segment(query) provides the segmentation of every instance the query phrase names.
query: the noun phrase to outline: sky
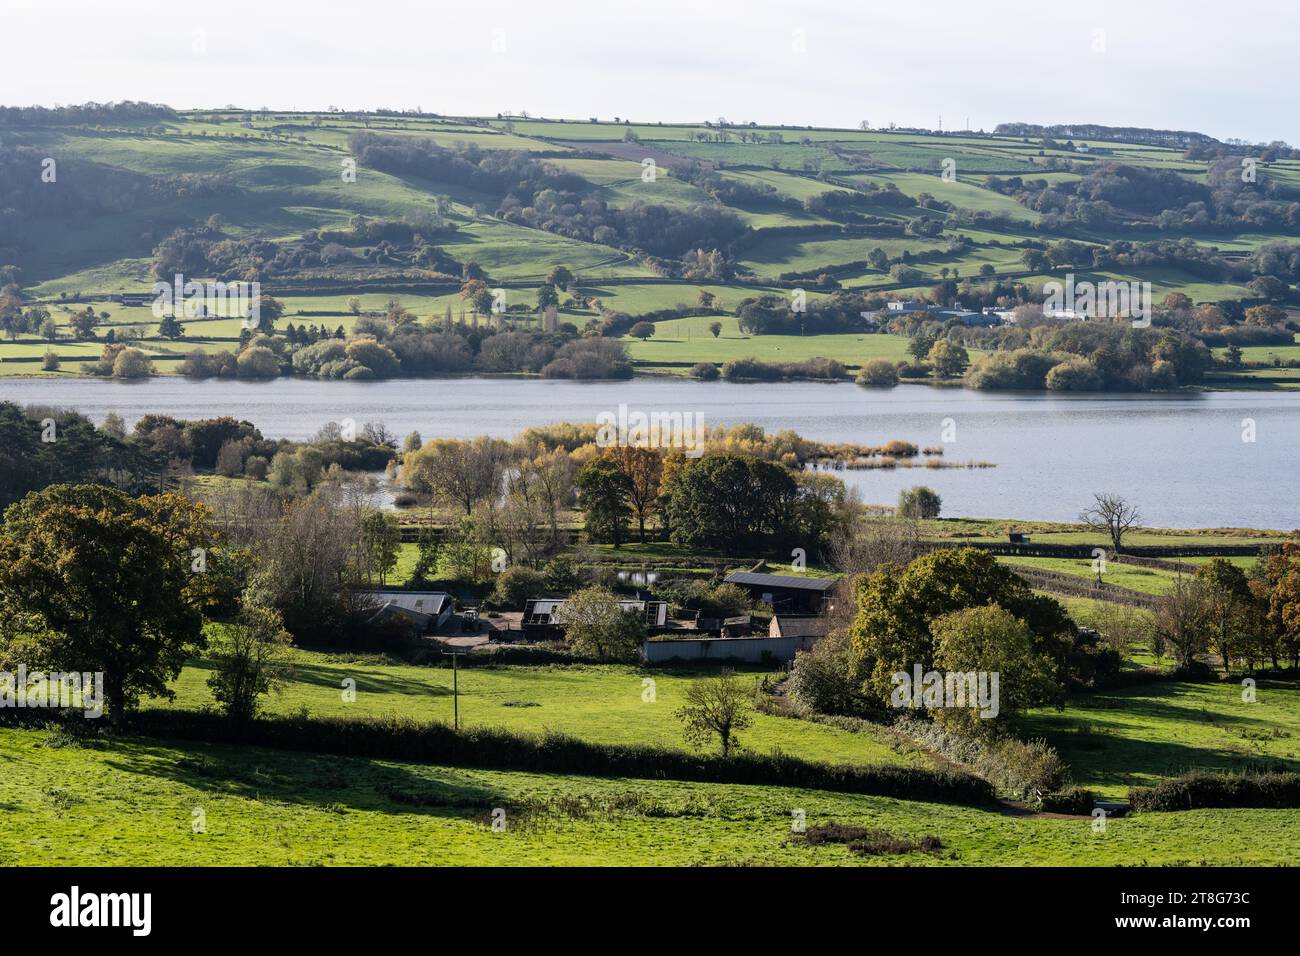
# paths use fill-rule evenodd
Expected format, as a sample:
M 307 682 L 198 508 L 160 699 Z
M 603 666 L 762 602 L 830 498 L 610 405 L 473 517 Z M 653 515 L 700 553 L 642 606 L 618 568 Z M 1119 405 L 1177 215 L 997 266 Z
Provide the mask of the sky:
M 1276 0 L 1231 4 L 1201 0 L 1096 0 L 1059 9 L 1054 0 L 847 0 L 783 3 L 758 0 L 488 0 L 409 2 L 393 0 L 228 0 L 218 3 L 175 0 L 0 0 L 0 105 L 48 105 L 129 99 L 165 103 L 178 108 L 235 105 L 253 109 L 410 108 L 456 116 L 529 112 L 533 116 L 685 122 L 724 117 L 732 122 L 849 127 L 859 125 L 991 129 L 1000 122 L 1079 123 L 1195 130 L 1222 138 L 1300 143 L 1300 112 L 1294 108 L 1294 43 L 1300 32 L 1300 5 Z

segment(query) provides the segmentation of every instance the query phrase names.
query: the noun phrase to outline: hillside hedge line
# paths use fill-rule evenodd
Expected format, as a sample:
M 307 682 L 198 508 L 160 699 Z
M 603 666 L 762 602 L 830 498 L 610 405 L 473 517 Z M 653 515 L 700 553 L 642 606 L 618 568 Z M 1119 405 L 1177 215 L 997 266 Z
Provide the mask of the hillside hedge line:
M 559 734 L 532 735 L 491 728 L 469 727 L 458 732 L 445 724 L 398 717 L 330 717 L 268 716 L 241 727 L 215 712 L 183 709 L 147 709 L 134 714 L 121 730 L 154 737 L 222 744 L 263 746 L 287 750 L 487 769 L 802 788 L 974 806 L 994 804 L 994 790 L 985 780 L 960 772 L 888 765 L 855 765 L 812 762 L 782 754 L 704 755 L 654 746 L 598 744 Z M 6 711 L 0 723 L 32 725 L 32 712 Z M 74 711 L 64 722 L 71 729 L 85 729 L 90 722 Z M 49 722 L 52 712 L 41 715 Z
M 1210 808 L 1300 808 L 1300 772 L 1270 772 L 1235 774 L 1192 772 L 1145 787 L 1134 787 L 1129 790 L 1129 801 L 1133 811 L 1173 811 Z

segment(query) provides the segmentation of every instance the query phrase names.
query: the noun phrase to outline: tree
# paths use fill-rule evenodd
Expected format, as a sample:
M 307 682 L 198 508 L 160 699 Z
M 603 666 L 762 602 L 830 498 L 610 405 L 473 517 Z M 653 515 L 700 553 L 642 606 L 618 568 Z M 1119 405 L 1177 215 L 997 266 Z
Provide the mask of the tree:
M 48 350 L 43 354 L 42 365 L 43 371 L 57 371 L 60 367 L 60 360 L 57 354 L 53 350 Z
M 641 321 L 634 324 L 629 331 L 630 335 L 643 341 L 651 337 L 655 334 L 655 327 L 653 323 L 646 321 Z
M 637 610 L 624 611 L 613 593 L 600 587 L 588 587 L 575 592 L 556 610 L 557 621 L 563 629 L 566 641 L 577 654 L 604 660 L 630 661 L 636 659 L 645 640 L 646 632 L 643 615 Z
M 39 329 L 41 336 L 51 343 L 56 342 L 58 338 L 58 327 L 53 317 L 47 316 L 41 324 Z
M 699 289 L 697 296 L 697 306 L 706 309 L 713 309 L 717 300 L 716 294 L 709 290 L 705 289 Z
M 95 338 L 95 328 L 98 323 L 98 318 L 91 307 L 85 311 L 74 313 L 70 321 L 74 339 L 81 341 L 91 340 Z
M 749 456 L 731 455 L 709 455 L 698 459 L 686 459 L 663 483 L 667 502 L 665 512 L 674 540 L 689 547 L 704 547 L 733 550 L 759 544 L 788 530 L 792 512 L 799 495 L 795 481 L 784 466 Z
M 900 493 L 897 513 L 900 517 L 916 519 L 933 519 L 939 517 L 941 510 L 941 497 L 931 489 L 925 486 L 915 486 L 904 490 Z
M 537 307 L 540 311 L 544 311 L 548 308 L 559 304 L 559 298 L 555 286 L 550 284 L 543 284 L 537 291 L 536 299 Z
M 274 331 L 275 323 L 283 316 L 285 307 L 283 303 L 269 295 L 261 295 L 257 304 L 257 313 L 258 319 L 255 331 L 269 334 Z
M 709 324 L 708 330 L 715 339 L 719 337 L 723 327 L 721 321 L 714 321 Z
M 231 721 L 243 725 L 257 714 L 260 697 L 283 688 L 290 678 L 293 656 L 290 635 L 284 630 L 282 617 L 275 609 L 250 604 L 243 607 L 233 621 L 214 629 L 214 638 L 208 651 L 214 669 L 207 681 L 214 698 Z
M 351 296 L 347 301 L 347 307 L 349 312 L 355 316 L 360 315 L 362 307 L 362 300 L 356 296 Z
M 934 668 L 945 674 L 984 674 L 986 689 L 993 691 L 992 675 L 997 675 L 996 695 L 993 704 L 996 714 L 978 710 L 978 701 L 970 699 L 968 683 L 964 689 L 967 697 L 966 706 L 953 707 L 954 701 L 946 700 L 946 706 L 931 710 L 930 715 L 942 724 L 974 734 L 989 732 L 1008 723 L 1010 718 L 1027 707 L 1057 702 L 1061 693 L 1052 658 L 1036 649 L 1033 635 L 1027 625 L 1004 608 L 992 604 L 958 610 L 934 619 L 930 626 L 935 643 Z
M 736 734 L 752 724 L 752 703 L 743 683 L 729 670 L 723 670 L 717 676 L 694 681 L 686 691 L 684 705 L 674 713 L 684 723 L 684 735 L 689 744 L 702 748 L 708 746 L 716 736 L 724 756 L 729 756 L 733 748 L 739 748 L 740 742 Z
M 856 378 L 856 383 L 861 386 L 879 388 L 889 388 L 898 385 L 898 372 L 896 366 L 887 359 L 874 359 L 863 364 Z
M 1095 493 L 1093 505 L 1082 512 L 1079 517 L 1080 523 L 1093 530 L 1106 533 L 1109 537 L 1115 552 L 1120 552 L 1122 548 L 1122 538 L 1125 533 L 1140 524 L 1142 517 L 1137 508 L 1120 495 L 1111 493 Z
M 551 286 L 567 291 L 575 280 L 573 273 L 566 267 L 562 265 L 557 265 L 551 269 L 546 278 L 546 283 Z
M 986 551 L 970 548 L 933 550 L 906 565 L 884 564 L 856 587 L 857 611 L 849 630 L 856 651 L 870 666 L 867 688 L 881 703 L 891 700 L 894 673 L 912 673 L 916 664 L 924 671 L 935 669 L 936 642 L 931 626 L 935 619 L 955 611 L 995 604 L 1025 623 L 1033 637 L 1034 653 L 1051 660 L 1058 690 L 1057 700 L 1063 699 L 1065 660 L 1074 624 L 1063 607 L 1053 599 L 1034 594 L 1028 583 Z
M 939 339 L 931 346 L 925 358 L 931 365 L 939 376 L 945 378 L 957 378 L 961 376 L 969 365 L 969 356 L 965 348 L 960 345 L 952 343 L 945 339 Z
M 206 507 L 174 494 L 133 498 L 119 490 L 97 485 L 53 485 L 28 495 L 6 510 L 0 536 L 0 638 L 6 658 L 53 670 L 103 673 L 109 719 L 119 720 L 143 695 L 173 697 L 169 686 L 193 652 L 204 644 L 203 609 L 211 594 L 212 579 L 195 569 L 195 549 L 205 556 L 219 541 Z
M 159 336 L 170 340 L 176 340 L 180 338 L 184 335 L 184 329 L 182 324 L 173 314 L 167 314 L 161 321 L 158 327 L 158 332 Z
M 441 438 L 430 441 L 413 453 L 408 453 L 402 476 L 407 485 L 461 505 L 469 516 L 475 504 L 494 497 L 500 489 L 504 470 L 510 459 L 509 445 L 502 440 L 482 436 L 472 440 L 465 440 Z
M 237 376 L 241 378 L 264 379 L 274 378 L 278 376 L 280 371 L 279 359 L 271 349 L 260 345 L 250 345 L 239 353 L 236 364 Z
M 622 543 L 629 512 L 627 501 L 631 491 L 629 479 L 616 462 L 604 457 L 589 461 L 577 475 L 576 484 L 580 506 L 586 514 L 585 526 L 589 537 L 593 542 L 610 541 L 616 549 Z
M 638 526 L 638 541 L 646 542 L 646 521 L 658 505 L 660 499 L 663 462 L 661 454 L 652 448 L 623 445 L 608 450 L 606 454 L 616 463 L 628 480 L 626 491 L 627 499 Z
M 418 586 L 424 585 L 437 579 L 439 564 L 439 543 L 437 534 L 432 527 L 426 526 L 420 528 L 417 538 L 417 558 L 411 577 L 411 583 Z
M 140 350 L 133 348 L 123 348 L 117 354 L 112 365 L 112 376 L 116 378 L 132 379 L 137 378 L 147 378 L 153 373 L 151 360 Z
M 497 576 L 491 596 L 492 605 L 507 609 L 522 609 L 529 598 L 537 596 L 545 589 L 545 579 L 542 572 L 520 565 L 511 565 Z
M 1205 580 L 1194 577 L 1189 579 L 1183 578 L 1176 581 L 1173 589 L 1158 598 L 1154 619 L 1153 632 L 1161 644 L 1171 650 L 1180 669 L 1189 670 L 1209 647 L 1210 603 Z
M 1254 637 L 1260 624 L 1257 606 L 1245 572 L 1224 558 L 1215 558 L 1195 571 L 1204 588 L 1206 620 L 1226 675 L 1230 670 L 1234 657 L 1246 657 L 1255 643 Z
M 383 511 L 371 509 L 364 514 L 360 523 L 364 552 L 369 561 L 370 566 L 378 576 L 378 581 L 381 588 L 385 585 L 387 576 L 396 566 L 400 550 L 401 538 L 400 528 L 395 517 Z

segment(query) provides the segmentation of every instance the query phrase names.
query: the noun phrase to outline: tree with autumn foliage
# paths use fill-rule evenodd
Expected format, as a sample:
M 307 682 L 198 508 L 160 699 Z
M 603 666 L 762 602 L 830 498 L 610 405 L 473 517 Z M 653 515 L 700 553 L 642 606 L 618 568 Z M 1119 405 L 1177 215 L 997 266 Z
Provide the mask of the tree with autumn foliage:
M 633 518 L 637 521 L 639 542 L 646 543 L 646 520 L 656 511 L 659 505 L 663 472 L 663 458 L 659 451 L 651 448 L 623 445 L 606 450 L 606 454 L 627 478 L 627 499 Z

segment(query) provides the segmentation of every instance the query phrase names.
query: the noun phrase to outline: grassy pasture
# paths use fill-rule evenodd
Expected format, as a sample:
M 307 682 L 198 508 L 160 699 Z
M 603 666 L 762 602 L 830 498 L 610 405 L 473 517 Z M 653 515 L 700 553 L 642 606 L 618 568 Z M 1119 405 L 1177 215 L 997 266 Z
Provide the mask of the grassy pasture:
M 680 721 L 673 715 L 694 675 L 660 669 L 646 670 L 621 665 L 575 666 L 466 668 L 459 676 L 461 724 L 500 727 L 522 732 L 559 731 L 596 742 L 616 744 L 653 744 L 685 750 Z M 280 696 L 269 699 L 268 710 L 290 714 L 304 707 L 317 716 L 397 715 L 451 723 L 453 712 L 451 669 L 367 662 L 349 663 L 322 653 L 300 651 L 295 682 Z M 899 763 L 908 761 L 871 734 L 855 733 L 804 721 L 755 713 L 753 728 L 738 735 L 744 746 L 760 754 L 777 750 L 812 761 L 861 763 Z M 198 708 L 213 702 L 205 682 L 209 671 L 201 661 L 187 667 L 175 684 L 178 706 Z M 340 682 L 349 677 L 356 681 L 356 702 L 343 702 Z M 655 701 L 643 702 L 644 680 L 654 680 Z M 765 672 L 753 671 L 755 681 Z
M 1245 810 L 1152 814 L 1112 821 L 1103 834 L 1094 833 L 1087 818 L 1016 817 L 985 810 L 784 788 L 591 778 L 445 768 L 374 760 L 126 738 L 87 747 L 60 746 L 44 731 L 0 730 L 0 748 L 10 769 L 0 780 L 0 796 L 8 825 L 0 830 L 0 861 L 6 865 L 409 865 L 422 866 L 583 865 L 945 865 L 1286 864 L 1300 854 L 1300 811 Z M 810 847 L 791 835 L 792 811 L 803 810 L 809 825 L 831 821 L 883 828 L 908 836 L 936 835 L 945 843 L 942 853 L 862 857 L 841 846 Z M 504 833 L 489 826 L 494 807 L 506 808 Z M 195 832 L 196 811 L 202 811 L 203 832 Z

